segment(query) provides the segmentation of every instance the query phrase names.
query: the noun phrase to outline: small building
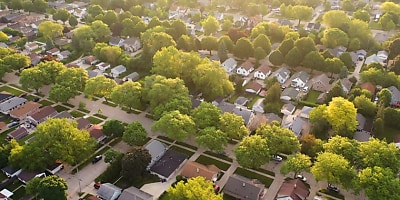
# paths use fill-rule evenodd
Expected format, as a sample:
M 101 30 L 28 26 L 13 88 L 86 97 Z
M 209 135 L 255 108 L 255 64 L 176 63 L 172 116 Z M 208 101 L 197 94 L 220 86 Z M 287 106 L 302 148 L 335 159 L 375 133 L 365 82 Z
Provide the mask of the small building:
M 301 117 L 305 119 L 309 119 L 309 114 L 313 109 L 313 108 L 308 106 L 304 106 L 301 111 L 299 115 Z
M 151 166 L 163 156 L 167 150 L 167 145 L 157 140 L 153 140 L 145 146 L 145 150 L 146 148 L 149 152 L 151 156 L 151 162 L 150 162 L 148 167 L 150 167 Z
M 308 188 L 307 187 L 301 180 L 297 179 L 292 179 L 294 180 L 288 180 L 283 183 L 280 188 L 277 194 L 275 199 L 278 200 L 306 200 L 310 193 Z
M 93 65 L 94 65 L 100 61 L 95 57 L 96 56 L 90 55 L 85 57 L 84 57 L 82 61 L 83 61 L 84 64 Z
M 310 81 L 311 83 L 311 88 L 314 90 L 322 92 L 327 92 L 331 89 L 330 80 L 331 80 L 324 72 L 323 74 L 316 76 Z
M 2 189 L 0 192 L 0 200 L 13 200 L 10 198 L 13 194 L 14 196 L 14 193 L 6 189 Z
M 39 103 L 31 101 L 28 101 L 28 102 L 17 108 L 13 110 L 9 113 L 12 118 L 19 119 L 20 121 L 24 121 L 26 118 L 28 116 L 35 112 L 39 109 L 41 105 Z
M 141 43 L 139 38 L 131 37 L 133 38 L 128 38 L 123 41 L 122 46 L 125 51 L 130 52 L 134 52 L 138 51 L 141 47 Z
M 232 111 L 232 113 L 242 117 L 244 121 L 244 125 L 247 126 L 249 126 L 252 122 L 255 116 L 254 112 L 245 107 L 240 106 L 236 106 Z
M 303 71 L 300 71 L 296 73 L 292 76 L 291 85 L 293 87 L 301 88 L 305 87 L 308 81 L 310 76 L 307 72 Z
M 18 168 L 14 168 L 8 165 L 8 166 L 5 167 L 0 170 L 6 175 L 6 176 L 10 178 L 18 175 L 22 172 L 22 169 Z
M 375 95 L 376 89 L 375 85 L 373 83 L 369 82 L 364 82 L 366 83 L 362 83 L 360 86 L 361 89 L 363 89 L 367 90 L 371 92 L 371 95 Z
M 285 83 L 289 78 L 290 76 L 290 72 L 286 67 L 282 67 L 280 68 L 274 72 L 272 73 L 271 77 L 276 77 L 279 83 L 281 84 Z
M 16 139 L 14 140 L 18 141 L 25 137 L 29 135 L 29 134 L 26 128 L 22 127 L 20 127 L 18 128 L 7 135 L 7 140 L 10 141 L 13 139 Z
M 81 130 L 86 130 L 90 128 L 91 124 L 91 122 L 86 118 L 82 118 L 84 117 L 77 119 L 76 121 L 78 125 L 77 126 L 78 129 Z
M 32 114 L 27 117 L 27 120 L 31 123 L 36 126 L 41 123 L 45 121 L 49 118 L 53 117 L 59 113 L 54 109 L 54 108 L 50 106 L 46 106 L 38 110 Z
M 246 85 L 246 87 L 245 91 L 249 93 L 255 94 L 259 94 L 263 86 L 259 83 L 255 81 L 252 81 Z
M 0 92 L 0 103 L 4 102 L 14 97 L 14 95 L 4 92 Z
M 243 63 L 242 63 L 240 67 L 236 69 L 236 73 L 243 76 L 248 76 L 253 70 L 254 72 L 254 64 L 249 60 L 247 60 Z
M 223 68 L 224 66 L 225 71 L 228 73 L 232 72 L 237 66 L 237 61 L 233 58 L 228 58 L 228 59 L 224 61 L 221 65 Z
M 276 122 L 280 124 L 282 120 L 283 119 L 274 113 L 267 113 L 265 114 L 266 118 L 266 122 L 264 123 L 269 124 L 273 124 L 271 123 Z
M 58 56 L 56 55 L 60 54 L 60 50 L 58 48 L 54 48 L 52 49 L 51 49 L 45 52 L 48 53 L 46 54 L 53 56 Z
M 254 78 L 262 79 L 263 80 L 268 77 L 271 73 L 271 68 L 269 66 L 267 62 L 264 62 L 260 67 L 256 69 L 254 74 Z
M 57 118 L 61 119 L 65 118 L 66 119 L 73 119 L 73 117 L 70 113 L 66 111 L 63 111 L 59 113 L 54 116 L 53 118 Z
M 164 155 L 150 167 L 150 172 L 160 177 L 160 178 L 168 180 L 174 172 L 178 171 L 179 169 L 184 163 L 187 159 L 189 157 L 185 154 L 169 149 L 163 154 Z
M 232 174 L 229 178 L 224 188 L 223 189 L 223 193 L 233 197 L 237 199 L 256 200 L 260 200 L 264 197 L 265 193 L 265 187 L 262 183 L 255 179 L 251 180 L 245 177 L 236 174 Z
M 246 106 L 249 101 L 249 99 L 245 97 L 241 96 L 240 96 L 235 100 L 234 104 L 240 106 Z
M 298 90 L 295 88 L 287 88 L 283 90 L 281 94 L 280 99 L 285 101 L 289 101 L 293 99 L 297 99 L 299 94 L 299 90 Z
M 205 165 L 192 161 L 188 161 L 183 165 L 182 169 L 181 174 L 183 177 L 190 178 L 192 178 L 200 176 L 205 178 L 207 180 L 215 182 L 217 180 L 218 176 L 221 171 L 219 168 L 214 165 Z
M 285 115 L 292 115 L 295 110 L 296 107 L 294 107 L 296 106 L 290 103 L 287 103 L 286 105 L 285 103 L 281 109 L 281 113 Z
M 97 195 L 103 200 L 116 200 L 120 195 L 122 191 L 122 189 L 110 183 L 103 183 L 97 191 Z
M 109 41 L 109 45 L 114 46 L 116 46 L 121 47 L 123 44 L 124 40 L 122 38 L 118 37 L 111 37 Z
M 13 97 L 1 103 L 0 104 L 0 112 L 4 114 L 9 114 L 9 112 L 13 110 L 18 108 L 27 102 L 27 99 L 18 97 Z
M 99 125 L 95 125 L 91 126 L 88 130 L 89 133 L 91 137 L 92 137 L 99 143 L 103 141 L 103 140 L 107 138 L 107 136 L 103 134 L 103 130 L 102 132 L 103 127 Z
M 261 98 L 257 99 L 255 103 L 253 105 L 252 110 L 259 113 L 264 113 L 264 98 Z
M 391 86 L 387 88 L 391 93 L 392 98 L 391 99 L 390 105 L 394 106 L 395 104 L 396 106 L 399 105 L 400 101 L 400 91 L 396 88 L 398 87 L 392 86 Z
M 290 118 L 290 116 L 286 118 L 286 120 L 283 125 L 283 128 L 287 128 L 293 132 L 297 137 L 298 138 L 300 138 L 302 134 L 303 128 L 303 124 L 304 126 L 305 122 L 302 118 L 298 116 L 294 116 L 293 118 Z
M 100 62 L 102 63 L 97 64 L 96 66 L 99 70 L 104 71 L 105 71 L 111 67 L 112 66 L 108 63 Z
M 46 169 L 46 171 L 54 175 L 55 174 L 62 170 L 64 167 L 62 163 L 60 162 L 54 162 L 53 164 L 48 166 Z
M 57 57 L 59 60 L 63 60 L 68 59 L 71 54 L 72 53 L 68 50 L 63 50 L 65 51 L 61 51 L 58 55 L 57 53 Z
M 42 172 L 38 172 L 24 171 L 25 170 L 21 171 L 21 173 L 17 175 L 18 179 L 23 183 L 26 184 L 31 180 L 36 177 L 42 178 L 47 176 L 46 175 L 46 174 Z
M 131 186 L 131 187 L 124 189 L 118 199 L 119 200 L 153 200 L 153 196 L 152 195 L 145 192 L 135 187 Z
M 113 77 L 117 77 L 121 75 L 122 73 L 126 72 L 126 67 L 122 65 L 119 65 L 111 69 L 111 73 Z
M 135 72 L 132 73 L 128 75 L 123 78 L 123 81 L 136 81 L 140 79 L 140 77 L 139 73 Z

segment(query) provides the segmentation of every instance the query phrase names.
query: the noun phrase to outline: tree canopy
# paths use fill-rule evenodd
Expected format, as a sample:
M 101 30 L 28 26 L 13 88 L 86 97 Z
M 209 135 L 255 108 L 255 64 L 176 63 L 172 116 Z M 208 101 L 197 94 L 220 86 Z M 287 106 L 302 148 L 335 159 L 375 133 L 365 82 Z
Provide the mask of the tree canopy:
M 215 193 L 212 182 L 204 179 L 205 178 L 201 176 L 197 176 L 199 177 L 189 179 L 186 183 L 183 181 L 178 182 L 175 186 L 176 187 L 169 187 L 166 192 L 166 199 L 183 200 L 196 200 L 201 199 L 218 200 L 222 200 L 222 194 L 215 194 Z
M 165 133 L 169 137 L 179 141 L 182 141 L 190 136 L 196 132 L 195 125 L 195 124 L 191 117 L 185 114 L 182 114 L 178 111 L 172 111 L 165 114 L 157 121 L 152 125 L 152 130 L 155 131 L 160 131 Z
M 251 135 L 253 136 L 248 136 L 244 137 L 242 141 L 239 144 L 234 151 L 238 163 L 242 166 L 246 168 L 257 168 L 266 163 L 270 160 L 271 156 L 269 152 L 269 148 L 267 145 L 267 140 L 263 138 L 259 135 Z

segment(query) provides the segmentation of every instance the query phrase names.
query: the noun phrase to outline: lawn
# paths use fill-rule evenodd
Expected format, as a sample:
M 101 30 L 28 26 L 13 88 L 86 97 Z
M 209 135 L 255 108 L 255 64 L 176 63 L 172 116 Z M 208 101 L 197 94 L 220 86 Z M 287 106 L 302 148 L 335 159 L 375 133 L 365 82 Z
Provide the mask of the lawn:
M 71 172 L 71 174 L 73 174 L 77 173 L 77 169 L 80 170 L 82 169 L 90 163 L 91 163 L 94 158 L 98 155 L 102 155 L 103 154 L 111 148 L 108 146 L 107 146 L 105 147 L 98 152 L 94 154 L 89 158 L 82 163 L 77 166 L 79 167 L 74 168 Z M 103 162 L 105 161 L 100 161 Z
M 83 112 L 86 113 L 90 113 L 90 111 L 86 109 L 81 108 L 83 109 L 79 108 L 78 110 Z
M 17 88 L 26 92 L 31 92 L 33 91 L 29 89 L 15 84 L 10 84 L 10 86 Z
M 38 102 L 42 105 L 42 107 L 53 105 L 54 103 L 50 101 L 46 100 L 42 100 Z
M 200 155 L 196 160 L 196 162 L 200 163 L 204 165 L 212 165 L 212 164 L 216 166 L 220 169 L 224 171 L 228 170 L 228 169 L 230 166 L 230 164 L 219 161 L 209 157 L 208 156 Z
M 74 110 L 75 111 L 71 111 L 70 114 L 75 118 L 83 117 L 85 114 L 81 112 Z
M 102 103 L 109 106 L 113 107 L 117 107 L 118 105 L 112 102 L 108 101 L 103 101 Z
M 165 136 L 163 136 L 160 135 L 156 137 L 159 138 L 168 142 L 173 143 L 174 141 L 174 140 Z
M 232 162 L 233 160 L 233 159 L 224 155 L 223 155 L 209 151 L 205 151 L 204 153 L 211 156 L 219 158 L 225 160 L 229 162 Z
M 64 105 L 71 108 L 74 108 L 74 105 L 67 103 L 61 103 Z
M 31 101 L 35 99 L 35 98 L 39 98 L 37 97 L 32 95 L 28 95 L 28 96 L 23 97 L 29 101 Z
M 122 178 L 115 183 L 115 185 L 119 187 L 124 189 L 129 187 L 132 186 L 137 187 L 135 188 L 140 188 L 144 185 L 150 183 L 159 182 L 160 180 L 161 179 L 157 176 L 152 174 L 146 174 L 139 179 L 138 177 L 136 180 L 135 178 L 133 182 L 129 182 L 129 181 L 123 178 Z
M 307 97 L 305 101 L 313 103 L 316 103 L 319 95 L 322 93 L 314 90 L 310 90 L 308 94 L 307 93 Z
M 12 192 L 16 190 L 21 186 L 22 186 L 22 184 L 17 178 L 14 182 L 13 180 L 13 183 L 7 186 L 6 189 Z
M 20 187 L 18 190 L 14 191 L 14 195 L 13 193 L 12 199 L 16 199 L 17 200 L 22 199 L 26 196 L 26 192 L 25 187 Z
M 16 129 L 18 127 L 14 127 L 14 128 L 9 129 L 1 133 L 0 134 L 0 144 L 7 144 L 7 141 L 5 140 L 8 134 Z
M 223 195 L 223 200 L 237 200 L 237 199 L 231 196 L 224 194 Z
M 8 178 L 4 173 L 0 173 L 0 182 L 1 182 L 6 179 Z
M 195 150 L 199 149 L 198 148 L 189 144 L 183 142 L 177 141 L 175 143 L 188 148 Z
M 94 114 L 94 116 L 104 119 L 107 119 L 108 117 L 104 115 L 100 114 L 96 113 L 98 114 Z
M 91 116 L 87 118 L 92 124 L 98 124 L 102 122 L 102 120 L 92 116 Z
M 194 152 L 181 148 L 177 146 L 171 146 L 170 149 L 181 153 L 185 154 L 189 157 L 191 157 L 194 153 Z
M 25 93 L 25 92 L 12 88 L 8 86 L 2 86 L 1 88 L 0 86 L 0 91 L 2 91 L 7 92 L 16 96 L 18 96 L 24 93 Z
M 394 138 L 396 135 L 400 135 L 400 130 L 398 130 L 387 126 L 384 128 L 384 132 L 376 135 L 377 138 L 382 139 L 386 138 L 386 141 L 390 143 L 391 142 L 393 142 Z
M 250 171 L 246 169 L 240 167 L 236 169 L 234 173 L 248 178 L 251 179 L 256 179 L 258 180 L 265 185 L 266 188 L 269 188 L 272 183 L 274 179 L 260 175 L 260 174 Z
M 69 110 L 69 108 L 59 105 L 58 105 L 54 107 L 55 110 L 60 113 L 61 112 Z
M 259 168 L 255 169 L 255 170 L 263 173 L 268 175 L 275 176 L 275 173 L 271 171 L 261 168 Z

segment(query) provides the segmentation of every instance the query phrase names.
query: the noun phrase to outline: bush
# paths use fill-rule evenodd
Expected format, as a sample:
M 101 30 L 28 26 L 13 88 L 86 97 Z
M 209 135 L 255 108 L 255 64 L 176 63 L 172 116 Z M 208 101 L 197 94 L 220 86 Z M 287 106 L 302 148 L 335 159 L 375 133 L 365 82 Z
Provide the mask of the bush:
M 184 179 L 182 175 L 177 175 L 176 178 L 176 182 L 178 182 Z
M 121 177 L 122 166 L 121 163 L 121 158 L 112 163 L 109 167 L 107 167 L 106 171 L 96 178 L 95 181 L 98 182 L 104 183 L 106 182 L 113 183 L 120 177 Z

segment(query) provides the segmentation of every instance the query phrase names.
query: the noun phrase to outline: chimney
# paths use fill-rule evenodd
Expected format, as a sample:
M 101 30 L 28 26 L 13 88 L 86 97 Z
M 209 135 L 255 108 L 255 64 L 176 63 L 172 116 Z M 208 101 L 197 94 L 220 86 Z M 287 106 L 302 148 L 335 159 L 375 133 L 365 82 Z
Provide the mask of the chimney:
M 243 182 L 242 186 L 245 187 L 247 185 Z
M 199 173 L 199 168 L 196 168 L 196 172 Z
M 294 184 L 294 188 L 298 187 L 297 186 L 297 184 Z

